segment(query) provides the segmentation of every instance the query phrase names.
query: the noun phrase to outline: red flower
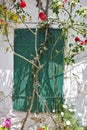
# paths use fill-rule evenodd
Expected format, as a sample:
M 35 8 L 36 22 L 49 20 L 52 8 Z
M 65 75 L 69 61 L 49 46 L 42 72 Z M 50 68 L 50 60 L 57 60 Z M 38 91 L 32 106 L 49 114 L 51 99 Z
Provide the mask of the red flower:
M 45 13 L 44 12 L 40 12 L 39 14 L 39 18 L 43 21 L 45 21 L 47 18 Z
M 26 7 L 26 3 L 24 1 L 20 0 L 20 5 L 19 3 L 20 7 L 21 8 L 25 8 Z
M 74 42 L 80 42 L 81 41 L 79 37 L 77 35 L 74 40 L 76 41 Z
M 85 39 L 84 43 L 87 44 L 87 39 Z
M 80 45 L 84 45 L 84 44 L 83 40 L 81 43 L 80 41 Z

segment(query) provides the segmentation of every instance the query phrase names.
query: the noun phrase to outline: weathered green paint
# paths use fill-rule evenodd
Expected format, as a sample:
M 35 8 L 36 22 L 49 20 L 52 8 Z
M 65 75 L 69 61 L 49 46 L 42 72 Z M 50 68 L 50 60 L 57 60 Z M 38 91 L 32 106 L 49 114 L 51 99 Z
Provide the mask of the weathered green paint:
M 43 101 L 47 103 L 47 105 L 51 112 L 54 109 L 58 110 L 57 103 L 56 105 L 58 98 L 60 98 L 62 102 L 63 98 L 63 94 L 62 90 L 63 84 L 63 56 L 64 36 L 59 40 L 58 41 L 54 48 L 54 50 L 52 54 L 53 57 L 51 61 L 51 52 L 56 40 L 60 35 L 62 30 L 60 29 L 54 29 L 50 28 L 48 32 L 49 32 L 49 37 L 50 37 L 47 42 L 46 45 L 48 49 L 43 53 L 40 60 L 43 65 L 44 63 L 44 65 L 39 74 L 38 81 L 40 84 L 37 89 L 38 89 L 38 93 L 40 94 L 41 99 L 37 97 L 37 95 L 35 95 L 35 97 L 32 112 L 45 112 L 46 110 L 46 109 L 43 102 L 42 103 L 41 98 Z M 13 103 L 13 108 L 17 110 L 23 111 L 27 111 L 29 107 L 31 102 L 31 98 L 33 89 L 33 74 L 34 68 L 31 67 L 33 66 L 21 58 L 17 57 L 19 56 L 14 56 L 14 84 Z M 14 32 L 14 50 L 15 52 L 24 56 L 30 60 L 35 56 L 35 38 L 33 34 L 27 29 L 16 29 Z M 44 38 L 45 36 L 43 31 L 39 30 L 38 29 L 37 39 L 38 49 L 43 41 L 44 43 Z M 58 54 L 57 56 L 57 52 L 61 52 Z M 35 31 L 35 29 L 32 30 Z

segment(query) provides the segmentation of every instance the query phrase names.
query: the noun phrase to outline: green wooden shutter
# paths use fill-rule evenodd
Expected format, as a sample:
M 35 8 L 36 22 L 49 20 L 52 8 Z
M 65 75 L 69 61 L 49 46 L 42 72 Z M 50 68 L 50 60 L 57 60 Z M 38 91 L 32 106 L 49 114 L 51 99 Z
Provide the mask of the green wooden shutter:
M 40 95 L 43 101 L 45 102 L 52 113 L 53 108 L 54 109 L 57 111 L 58 108 L 57 104 L 57 100 L 59 97 L 62 102 L 63 98 L 63 93 L 62 89 L 63 85 L 63 58 L 64 54 L 63 50 L 64 42 L 64 37 L 63 35 L 55 46 L 52 55 L 52 62 L 50 57 L 51 55 L 51 51 L 53 47 L 56 40 L 61 34 L 62 29 L 57 29 L 49 28 L 48 35 L 49 33 L 49 38 L 46 45 L 47 46 L 47 50 L 43 53 L 41 59 L 41 63 L 45 65 L 44 66 L 42 69 L 39 74 L 38 81 L 40 84 L 40 86 L 38 88 L 38 92 Z M 27 111 L 29 107 L 31 102 L 31 98 L 33 89 L 33 75 L 32 71 L 33 71 L 32 65 L 28 63 L 28 62 L 17 56 L 14 56 L 14 84 L 13 103 L 13 108 L 17 110 L 23 111 Z M 35 42 L 35 38 L 33 34 L 27 29 L 15 29 L 14 34 L 14 51 L 19 54 L 22 55 L 31 60 L 35 54 L 35 50 L 34 46 Z M 45 112 L 46 110 L 46 109 L 42 101 L 35 95 L 35 97 L 32 112 Z M 43 44 L 45 35 L 43 31 L 39 30 L 38 29 L 37 39 L 38 49 L 40 46 L 42 42 Z M 35 31 L 35 29 L 32 30 Z

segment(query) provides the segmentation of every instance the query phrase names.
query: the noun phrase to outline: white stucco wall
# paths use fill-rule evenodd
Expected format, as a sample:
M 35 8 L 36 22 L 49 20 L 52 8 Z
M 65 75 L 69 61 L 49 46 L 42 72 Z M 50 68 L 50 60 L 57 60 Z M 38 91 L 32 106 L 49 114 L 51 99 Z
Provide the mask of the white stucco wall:
M 87 125 L 87 77 L 86 79 L 87 73 L 87 58 L 86 54 L 87 48 L 85 51 L 80 57 L 78 55 L 78 59 L 76 63 L 76 64 L 73 65 L 68 67 L 68 69 L 66 69 L 65 74 L 64 87 L 65 99 L 66 99 L 65 103 L 71 106 L 75 106 L 74 107 L 76 110 L 76 114 L 78 117 L 78 113 L 82 113 L 82 117 L 79 118 L 80 121 L 82 125 Z
M 12 109 L 12 98 L 11 94 L 13 89 L 13 63 L 14 65 L 13 60 L 14 62 L 13 58 L 13 54 L 11 52 L 7 52 L 6 54 L 6 48 L 9 46 L 7 42 L 5 42 L 6 38 L 1 35 L 0 36 L 0 116 L 5 115 L 9 113 L 10 109 Z M 32 15 L 32 23 L 28 20 L 30 19 L 27 19 L 30 23 L 27 24 L 29 27 L 34 28 L 36 27 L 38 20 L 38 9 L 36 8 L 36 4 L 35 0 L 34 1 L 28 0 L 26 0 L 27 6 L 25 10 L 27 10 L 27 13 L 28 11 L 31 17 Z M 24 28 L 26 27 L 22 24 L 21 26 L 21 24 L 18 26 L 14 26 L 14 27 L 10 29 L 9 34 L 10 43 L 13 45 L 14 37 L 14 28 Z M 8 6 L 8 3 L 7 4 Z
M 87 77 L 86 79 L 87 71 L 87 58 L 86 54 L 87 52 L 87 48 L 83 53 L 76 57 L 76 64 L 75 64 L 71 66 L 65 67 L 65 73 L 64 78 L 65 76 L 64 83 L 64 90 L 65 102 L 70 105 L 74 105 L 76 110 L 76 115 L 78 112 L 82 113 L 83 117 L 82 116 L 81 121 L 83 125 L 87 124 L 86 120 L 87 116 L 87 87 L 86 89 L 87 83 Z M 9 52 L 7 52 L 6 54 L 5 49 L 8 45 L 0 35 L 0 101 L 1 99 L 0 106 L 0 115 L 1 117 L 3 113 L 4 114 L 6 115 L 12 107 L 11 95 L 9 96 L 8 97 L 9 93 L 11 93 L 13 85 L 13 54 Z M 30 14 L 32 17 L 32 22 L 37 22 L 38 20 L 38 9 L 36 8 L 36 4 L 35 0 L 24 0 L 26 1 L 28 6 L 27 5 L 26 9 Z M 10 35 L 9 35 L 11 43 L 13 44 L 13 40 L 14 36 L 13 33 L 13 29 L 10 30 Z M 83 6 L 87 6 L 87 1 L 85 0 L 84 1 L 82 0 L 82 2 Z M 31 27 L 35 27 L 34 23 L 29 23 L 31 24 L 27 24 Z M 24 27 L 24 25 L 20 25 L 19 27 Z M 3 97 L 6 100 L 2 100 Z
M 6 54 L 5 49 L 7 45 L 7 43 L 4 43 L 2 36 L 0 36 L 0 92 L 3 92 L 3 98 L 4 98 L 6 99 L 4 101 L 0 102 L 0 117 L 2 112 L 3 113 L 9 111 L 9 109 L 11 105 L 11 98 L 9 97 L 5 98 L 6 95 L 7 97 L 8 95 L 11 91 L 12 84 L 12 80 L 13 76 L 12 78 L 13 70 L 13 55 L 9 53 L 7 53 Z M 2 97 L 2 96 L 0 96 L 0 101 Z

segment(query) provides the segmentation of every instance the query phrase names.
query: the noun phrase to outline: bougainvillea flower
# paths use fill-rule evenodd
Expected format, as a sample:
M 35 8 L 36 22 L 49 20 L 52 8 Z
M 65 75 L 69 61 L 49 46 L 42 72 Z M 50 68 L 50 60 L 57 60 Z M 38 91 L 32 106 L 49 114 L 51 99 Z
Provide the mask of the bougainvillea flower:
M 9 128 L 11 127 L 11 119 L 10 118 L 6 118 L 6 120 L 2 123 L 2 127 Z
M 83 40 L 81 43 L 80 41 L 80 45 L 84 45 L 84 44 Z
M 20 0 L 20 4 L 19 2 L 20 8 L 25 8 L 26 6 L 26 5 L 25 1 Z
M 85 39 L 84 43 L 87 44 L 87 39 Z
M 81 41 L 79 37 L 77 35 L 74 40 L 76 41 L 74 42 L 80 42 Z
M 45 21 L 47 18 L 45 13 L 44 12 L 40 12 L 39 14 L 39 18 L 43 21 Z

